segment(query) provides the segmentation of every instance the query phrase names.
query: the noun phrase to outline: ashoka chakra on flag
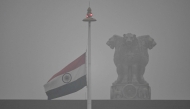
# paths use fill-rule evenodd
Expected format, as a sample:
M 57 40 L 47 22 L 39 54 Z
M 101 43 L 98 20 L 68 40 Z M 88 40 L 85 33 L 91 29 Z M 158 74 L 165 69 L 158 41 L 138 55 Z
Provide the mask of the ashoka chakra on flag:
M 72 78 L 71 74 L 67 73 L 62 76 L 62 81 L 65 83 L 69 83 L 72 79 Z

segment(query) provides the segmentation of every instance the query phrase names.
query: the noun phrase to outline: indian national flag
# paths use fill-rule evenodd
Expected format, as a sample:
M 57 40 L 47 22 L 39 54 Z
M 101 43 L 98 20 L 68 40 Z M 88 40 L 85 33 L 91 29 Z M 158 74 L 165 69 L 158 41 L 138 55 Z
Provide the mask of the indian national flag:
M 85 65 L 86 52 L 79 57 L 64 68 L 60 71 L 51 77 L 49 81 L 44 85 L 45 91 L 47 95 L 49 100 L 52 99 L 66 95 L 73 93 L 81 89 L 85 86 L 87 85 L 86 78 L 86 63 Z

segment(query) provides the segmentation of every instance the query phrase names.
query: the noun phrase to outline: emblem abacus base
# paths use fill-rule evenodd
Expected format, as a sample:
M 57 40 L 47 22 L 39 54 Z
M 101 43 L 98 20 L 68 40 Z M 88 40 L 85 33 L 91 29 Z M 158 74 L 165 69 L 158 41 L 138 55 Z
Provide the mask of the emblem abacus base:
M 133 84 L 135 83 L 127 84 L 117 84 L 113 83 L 111 87 L 111 89 L 110 96 L 111 100 L 150 100 L 151 98 L 151 90 L 149 84 Z

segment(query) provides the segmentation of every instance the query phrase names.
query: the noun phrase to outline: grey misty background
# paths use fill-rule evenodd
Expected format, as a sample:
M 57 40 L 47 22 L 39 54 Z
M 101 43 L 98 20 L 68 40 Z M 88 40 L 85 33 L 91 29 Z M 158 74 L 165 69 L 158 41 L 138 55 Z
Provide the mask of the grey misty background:
M 190 57 L 190 43 L 189 45 L 190 37 L 190 6 L 190 0 L 91 0 L 91 6 L 94 17 L 98 20 L 92 24 L 92 99 L 110 99 L 110 87 L 117 77 L 116 68 L 113 62 L 113 58 L 114 50 L 112 50 L 106 45 L 106 41 L 115 34 L 122 36 L 125 33 L 132 33 L 138 36 L 143 35 L 150 35 L 158 43 L 153 49 L 149 51 L 150 60 L 146 68 L 144 78 L 150 84 L 151 90 L 151 96 L 153 100 L 177 100 L 175 99 L 184 100 L 190 99 Z M 82 21 L 86 14 L 88 6 L 88 0 L 1 0 L 0 3 L 0 99 L 47 99 L 43 86 L 51 77 L 51 76 L 59 71 L 83 53 L 85 52 L 87 45 L 87 24 Z M 77 92 L 57 99 L 86 99 L 86 87 Z

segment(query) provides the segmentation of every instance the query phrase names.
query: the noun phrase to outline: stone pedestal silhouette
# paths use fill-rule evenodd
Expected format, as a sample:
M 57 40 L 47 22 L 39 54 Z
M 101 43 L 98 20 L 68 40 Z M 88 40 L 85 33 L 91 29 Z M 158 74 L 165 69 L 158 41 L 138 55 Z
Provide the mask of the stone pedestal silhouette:
M 151 90 L 149 84 L 115 84 L 113 83 L 111 87 L 111 91 L 110 94 L 111 100 L 150 100 L 151 98 Z

